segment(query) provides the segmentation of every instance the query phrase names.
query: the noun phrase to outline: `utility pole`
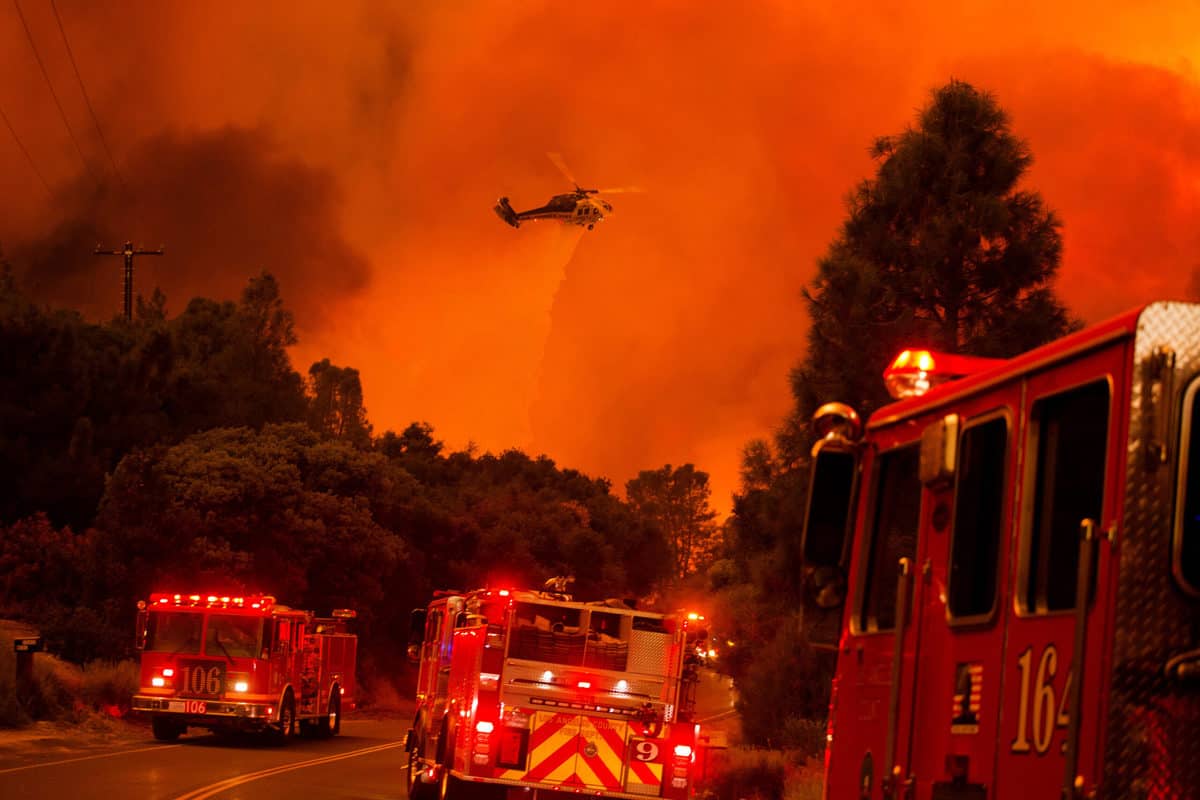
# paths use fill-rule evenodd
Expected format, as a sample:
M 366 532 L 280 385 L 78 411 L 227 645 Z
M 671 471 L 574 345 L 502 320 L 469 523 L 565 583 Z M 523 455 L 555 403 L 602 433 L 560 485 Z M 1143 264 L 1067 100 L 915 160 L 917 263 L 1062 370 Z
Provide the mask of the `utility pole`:
M 106 250 L 98 245 L 94 251 L 96 255 L 124 256 L 124 316 L 127 321 L 132 320 L 133 267 L 133 256 L 138 255 L 163 255 L 164 251 L 162 248 L 151 250 L 139 248 L 135 249 L 131 243 L 127 241 L 121 250 Z

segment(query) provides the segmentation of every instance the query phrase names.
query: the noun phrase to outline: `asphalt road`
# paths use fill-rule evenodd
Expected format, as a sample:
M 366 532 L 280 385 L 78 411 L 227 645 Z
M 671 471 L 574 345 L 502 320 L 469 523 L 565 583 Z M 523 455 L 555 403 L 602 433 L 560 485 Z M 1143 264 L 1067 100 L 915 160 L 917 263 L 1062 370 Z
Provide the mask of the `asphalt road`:
M 296 738 L 284 746 L 262 737 L 219 738 L 198 728 L 175 743 L 156 743 L 147 727 L 118 743 L 80 737 L 35 747 L 0 747 L 0 800 L 31 798 L 50 800 L 237 800 L 241 799 L 370 800 L 405 798 L 407 759 L 402 742 L 412 715 L 398 714 L 388 719 L 343 719 L 342 734 L 331 739 Z M 697 696 L 697 718 L 704 727 L 733 717 L 733 692 L 727 680 L 705 670 Z
M 202 732 L 185 736 L 176 743 L 156 743 L 151 736 L 112 747 L 64 749 L 58 752 L 12 755 L 0 759 L 0 799 L 43 798 L 49 800 L 115 800 L 126 797 L 150 800 L 219 800 L 293 798 L 368 800 L 405 797 L 404 780 L 408 760 L 402 746 L 407 720 L 358 720 L 344 719 L 341 735 L 331 739 L 295 739 L 284 747 L 254 738 L 224 740 Z

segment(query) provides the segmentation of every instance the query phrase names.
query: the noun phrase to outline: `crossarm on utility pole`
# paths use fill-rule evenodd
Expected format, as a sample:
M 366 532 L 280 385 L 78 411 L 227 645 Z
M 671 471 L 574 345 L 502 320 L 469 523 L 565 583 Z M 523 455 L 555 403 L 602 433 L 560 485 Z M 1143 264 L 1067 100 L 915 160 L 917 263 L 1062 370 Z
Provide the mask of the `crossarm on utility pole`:
M 121 250 L 106 250 L 98 244 L 94 251 L 94 255 L 124 256 L 124 316 L 127 321 L 132 319 L 133 256 L 138 255 L 163 255 L 165 251 L 161 248 L 155 249 L 134 248 L 131 242 L 127 241 Z

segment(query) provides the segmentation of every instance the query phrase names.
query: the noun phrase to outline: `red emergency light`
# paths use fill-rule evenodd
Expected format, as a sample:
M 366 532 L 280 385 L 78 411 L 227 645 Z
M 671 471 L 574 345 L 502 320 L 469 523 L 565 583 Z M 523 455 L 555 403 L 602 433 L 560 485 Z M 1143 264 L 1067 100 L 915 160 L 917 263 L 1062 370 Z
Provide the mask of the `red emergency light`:
M 883 374 L 884 381 L 890 395 L 896 399 L 921 396 L 934 386 L 953 380 L 985 371 L 1003 363 L 1003 360 L 941 353 L 929 350 L 906 349 L 899 353 Z
M 164 593 L 152 593 L 150 597 L 150 605 L 157 607 L 165 606 L 188 607 L 266 609 L 275 603 L 275 597 L 266 595 L 248 596 L 243 597 L 226 595 L 204 595 L 194 594 L 188 595 Z

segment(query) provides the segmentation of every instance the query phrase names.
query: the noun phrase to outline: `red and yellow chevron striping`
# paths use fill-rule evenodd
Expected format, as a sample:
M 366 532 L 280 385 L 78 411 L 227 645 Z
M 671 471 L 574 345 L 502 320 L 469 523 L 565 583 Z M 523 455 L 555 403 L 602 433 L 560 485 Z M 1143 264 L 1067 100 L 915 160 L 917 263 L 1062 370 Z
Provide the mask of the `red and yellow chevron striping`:
M 626 721 L 559 712 L 539 711 L 533 713 L 528 752 L 527 770 L 497 769 L 493 772 L 494 777 L 514 781 L 625 792 L 626 781 L 631 785 L 631 792 L 661 785 L 662 765 L 629 759 L 629 725 Z

